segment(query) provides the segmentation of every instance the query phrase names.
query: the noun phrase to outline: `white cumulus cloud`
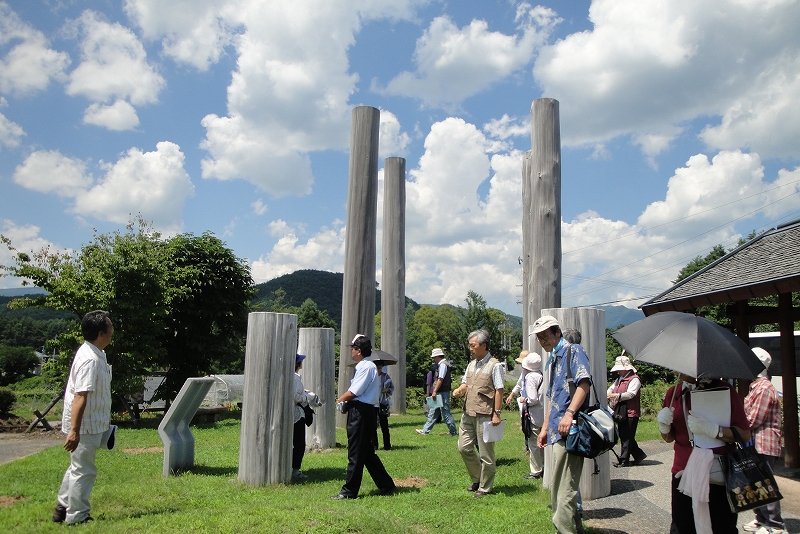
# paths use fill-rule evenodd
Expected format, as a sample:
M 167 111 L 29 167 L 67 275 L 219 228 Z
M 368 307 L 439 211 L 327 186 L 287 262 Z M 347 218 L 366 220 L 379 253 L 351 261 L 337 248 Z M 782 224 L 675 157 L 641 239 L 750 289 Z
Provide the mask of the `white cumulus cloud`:
M 376 0 L 368 3 L 301 0 L 294 2 L 266 2 L 259 0 L 180 2 L 170 5 L 152 0 L 128 0 L 126 10 L 148 39 L 161 39 L 165 54 L 203 70 L 218 59 L 228 46 L 237 58 L 237 66 L 228 89 L 227 115 L 209 114 L 201 121 L 207 132 L 201 146 L 208 154 L 202 165 L 203 178 L 226 180 L 242 179 L 275 196 L 309 194 L 313 180 L 308 153 L 320 150 L 343 150 L 347 148 L 351 106 L 349 100 L 359 76 L 349 72 L 348 50 L 355 42 L 355 35 L 365 21 L 380 18 L 410 18 L 419 0 Z M 182 6 L 192 11 L 186 16 L 176 16 Z
M 0 53 L 8 46 L 8 50 L 0 59 L 0 92 L 8 94 L 28 94 L 46 89 L 51 79 L 64 80 L 64 71 L 70 63 L 69 54 L 52 49 L 43 33 L 22 21 L 6 2 L 0 2 Z
M 165 141 L 157 144 L 155 152 L 145 152 L 133 147 L 115 163 L 109 166 L 105 175 L 97 184 L 77 195 L 72 212 L 82 217 L 89 216 L 102 220 L 107 220 L 123 224 L 130 220 L 132 215 L 139 213 L 147 220 L 151 220 L 156 228 L 167 233 L 176 233 L 182 230 L 182 211 L 185 200 L 194 194 L 194 187 L 184 167 L 184 155 L 177 144 Z
M 12 148 L 19 146 L 22 137 L 26 135 L 22 127 L 16 123 L 10 120 L 0 112 L 0 146 L 4 146 Z M 4 98 L 0 97 L 0 108 L 5 106 L 6 102 Z
M 330 227 L 324 227 L 302 244 L 298 236 L 300 230 L 279 219 L 270 223 L 270 233 L 274 236 L 280 238 L 269 253 L 251 262 L 251 273 L 257 284 L 297 270 L 310 268 L 337 272 L 341 272 L 343 268 L 344 242 L 345 234 L 343 221 L 336 220 Z
M 404 157 L 407 152 L 407 147 L 411 141 L 410 137 L 407 132 L 402 132 L 400 122 L 394 114 L 386 110 L 380 110 L 379 158 L 394 157 Z
M 30 154 L 15 170 L 13 178 L 17 184 L 28 189 L 44 193 L 54 193 L 62 197 L 73 197 L 92 183 L 92 177 L 86 174 L 86 165 L 82 160 L 65 156 L 58 151 L 37 151 Z
M 194 194 L 194 187 L 184 167 L 184 155 L 177 144 L 165 141 L 157 144 L 155 152 L 144 152 L 137 148 L 131 148 L 114 163 L 101 165 L 102 177 L 96 182 L 87 169 L 87 163 L 79 159 L 67 157 L 57 151 L 37 151 L 32 153 L 15 170 L 13 178 L 17 184 L 28 189 L 44 193 L 54 193 L 73 202 L 67 210 L 81 218 L 90 218 L 124 224 L 139 212 L 146 220 L 153 221 L 155 228 L 166 233 L 181 232 L 183 203 Z
M 14 250 L 10 250 L 5 244 L 0 244 L 0 265 L 10 266 L 15 264 L 17 252 L 27 253 L 34 252 L 47 248 L 52 252 L 58 251 L 67 253 L 72 252 L 68 249 L 64 249 L 40 236 L 41 228 L 34 225 L 20 225 L 9 219 L 3 219 L 0 223 L 0 233 L 8 239 Z M 0 287 L 7 288 L 14 288 L 21 287 L 25 279 L 7 276 L 0 279 Z M 28 279 L 28 285 L 32 285 Z
M 144 47 L 132 31 L 118 23 L 104 22 L 97 13 L 87 9 L 70 28 L 81 40 L 81 62 L 69 75 L 66 91 L 71 96 L 82 95 L 96 104 L 86 111 L 85 120 L 89 123 L 104 126 L 112 130 L 129 129 L 134 122 L 138 124 L 134 107 L 157 102 L 159 92 L 166 83 L 155 67 L 148 63 Z M 110 106 L 97 106 L 113 102 Z
M 749 148 L 766 157 L 797 157 L 800 153 L 794 139 L 800 138 L 800 116 L 795 104 L 800 96 L 800 32 L 796 31 L 800 13 L 800 3 L 791 1 L 747 2 L 736 0 L 594 0 L 588 13 L 594 29 L 574 34 L 541 49 L 533 73 L 544 94 L 561 101 L 562 141 L 567 145 L 595 145 L 621 135 L 631 135 L 649 159 L 658 154 L 681 132 L 687 120 L 709 120 L 703 139 L 713 149 Z
M 130 130 L 138 126 L 139 120 L 135 108 L 129 103 L 123 100 L 116 100 L 112 105 L 106 105 L 95 103 L 91 104 L 85 111 L 83 119 L 85 123 L 104 127 L 115 131 Z
M 463 28 L 459 28 L 446 16 L 436 17 L 422 36 L 417 41 L 414 57 L 417 68 L 415 72 L 402 72 L 394 78 L 383 89 L 374 82 L 373 90 L 390 94 L 415 97 L 430 105 L 452 107 L 467 98 L 482 91 L 528 64 L 532 59 L 537 48 L 545 43 L 556 24 L 560 21 L 553 10 L 540 6 L 533 8 L 523 3 L 517 13 L 518 33 L 513 35 L 490 31 L 487 21 L 476 19 Z

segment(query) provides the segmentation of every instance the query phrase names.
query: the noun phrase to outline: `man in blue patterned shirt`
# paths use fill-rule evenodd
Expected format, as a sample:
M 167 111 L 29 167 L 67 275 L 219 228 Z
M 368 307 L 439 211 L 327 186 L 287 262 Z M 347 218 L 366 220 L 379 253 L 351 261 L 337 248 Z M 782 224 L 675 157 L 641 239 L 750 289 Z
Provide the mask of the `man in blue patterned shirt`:
M 559 534 L 577 534 L 576 513 L 576 499 L 584 461 L 583 457 L 567 453 L 565 439 L 573 423 L 574 414 L 588 403 L 591 380 L 590 368 L 587 355 L 581 345 L 571 344 L 564 339 L 556 318 L 549 316 L 542 316 L 533 323 L 533 330 L 541 346 L 549 355 L 545 368 L 550 370 L 549 386 L 546 394 L 549 403 L 543 426 L 537 440 L 539 448 L 552 445 L 553 465 L 551 488 L 551 504 L 553 512 L 553 522 Z

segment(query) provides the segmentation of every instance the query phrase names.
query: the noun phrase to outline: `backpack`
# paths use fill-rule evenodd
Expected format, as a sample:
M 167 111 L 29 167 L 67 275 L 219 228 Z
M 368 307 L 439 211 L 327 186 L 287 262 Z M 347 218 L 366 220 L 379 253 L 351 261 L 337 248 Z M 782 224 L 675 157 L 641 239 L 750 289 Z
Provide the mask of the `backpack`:
M 572 427 L 566 439 L 566 452 L 588 458 L 594 458 L 610 450 L 616 445 L 618 438 L 612 415 L 605 409 L 598 404 L 577 412 L 574 419 L 577 425 Z
M 613 414 L 599 404 L 599 398 L 594 382 L 590 377 L 597 404 L 588 406 L 588 397 L 583 405 L 575 414 L 574 423 L 567 436 L 565 444 L 568 453 L 588 458 L 594 458 L 612 449 L 616 444 L 618 440 L 617 430 L 613 418 Z M 570 383 L 574 383 L 570 365 L 567 361 L 567 378 Z

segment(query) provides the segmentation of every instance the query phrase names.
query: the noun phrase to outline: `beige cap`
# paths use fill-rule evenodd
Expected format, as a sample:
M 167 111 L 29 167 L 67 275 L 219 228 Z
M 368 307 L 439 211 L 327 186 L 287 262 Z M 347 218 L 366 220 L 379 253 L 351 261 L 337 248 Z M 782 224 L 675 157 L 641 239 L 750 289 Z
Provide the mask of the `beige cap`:
M 553 326 L 559 326 L 557 319 L 553 316 L 545 315 L 536 320 L 533 324 L 532 327 L 534 333 L 537 334 L 546 330 Z

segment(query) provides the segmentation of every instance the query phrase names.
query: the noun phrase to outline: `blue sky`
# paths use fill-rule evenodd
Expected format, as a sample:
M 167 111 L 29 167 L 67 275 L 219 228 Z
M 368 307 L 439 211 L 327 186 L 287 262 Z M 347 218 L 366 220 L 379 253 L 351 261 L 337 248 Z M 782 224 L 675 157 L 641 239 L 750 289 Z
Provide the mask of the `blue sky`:
M 462 303 L 469 289 L 483 295 L 491 306 L 521 316 L 521 157 L 530 147 L 530 105 L 538 97 L 556 98 L 561 105 L 563 306 L 618 303 L 633 307 L 670 286 L 682 265 L 719 243 L 731 248 L 741 236 L 800 217 L 800 2 L 789 0 L 569 0 L 540 5 L 508 0 L 443 1 L 431 0 L 125 0 L 0 0 L 0 230 L 19 250 L 80 249 L 94 233 L 122 230 L 132 214 L 140 213 L 166 234 L 213 232 L 249 263 L 257 283 L 303 268 L 342 271 L 350 115 L 354 106 L 367 105 L 381 109 L 380 157 L 405 156 L 407 172 L 406 294 L 420 303 Z M 21 281 L 4 278 L 0 287 L 17 287 Z M 12 261 L 9 251 L 1 250 L 0 265 Z

